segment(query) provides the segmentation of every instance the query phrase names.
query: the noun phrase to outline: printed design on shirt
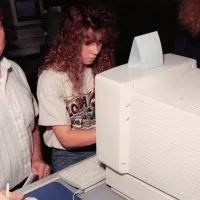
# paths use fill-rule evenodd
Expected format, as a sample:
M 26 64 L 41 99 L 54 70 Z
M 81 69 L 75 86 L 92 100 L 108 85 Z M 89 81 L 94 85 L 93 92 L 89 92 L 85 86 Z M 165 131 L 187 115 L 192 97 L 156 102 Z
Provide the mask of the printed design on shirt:
M 96 123 L 95 118 L 95 94 L 93 89 L 92 91 L 87 94 L 83 94 L 77 97 L 69 98 L 65 98 L 66 108 L 70 116 L 72 128 L 75 129 L 88 129 L 94 127 L 95 127 Z

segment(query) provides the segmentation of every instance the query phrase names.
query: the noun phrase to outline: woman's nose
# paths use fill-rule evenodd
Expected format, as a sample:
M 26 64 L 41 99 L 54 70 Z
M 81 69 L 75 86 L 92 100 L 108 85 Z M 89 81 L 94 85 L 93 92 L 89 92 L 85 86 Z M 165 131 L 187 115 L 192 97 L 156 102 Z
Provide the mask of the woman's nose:
M 92 50 L 93 54 L 97 55 L 97 53 L 98 55 L 101 49 L 101 44 L 95 43 L 92 45 Z

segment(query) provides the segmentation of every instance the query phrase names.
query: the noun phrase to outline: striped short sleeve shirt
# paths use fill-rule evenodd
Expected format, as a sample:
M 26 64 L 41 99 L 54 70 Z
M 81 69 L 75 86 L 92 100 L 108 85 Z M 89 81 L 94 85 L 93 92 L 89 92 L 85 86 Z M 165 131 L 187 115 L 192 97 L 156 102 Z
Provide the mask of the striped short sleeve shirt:
M 5 188 L 6 181 L 10 183 L 11 187 L 13 187 L 19 183 L 28 176 L 31 170 L 32 143 L 32 131 L 34 127 L 34 120 L 36 115 L 38 114 L 38 110 L 36 102 L 32 95 L 25 76 L 21 68 L 14 62 L 5 58 L 0 61 L 0 69 L 1 73 L 0 84 L 0 146 L 0 188 Z

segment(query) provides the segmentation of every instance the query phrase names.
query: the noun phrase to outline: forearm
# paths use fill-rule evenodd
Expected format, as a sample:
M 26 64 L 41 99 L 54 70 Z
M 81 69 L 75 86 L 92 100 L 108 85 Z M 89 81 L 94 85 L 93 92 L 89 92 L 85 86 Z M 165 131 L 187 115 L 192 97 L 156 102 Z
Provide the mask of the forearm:
M 83 130 L 72 130 L 70 126 L 55 126 L 54 125 L 53 130 L 57 138 L 62 145 L 66 148 L 78 148 L 88 146 L 96 143 L 96 131 L 95 129 Z
M 94 128 L 92 131 L 92 129 L 90 130 L 73 130 L 69 132 L 71 133 L 68 133 L 66 138 L 65 145 L 66 148 L 72 148 L 88 146 L 96 143 L 96 136 Z
M 43 159 L 41 149 L 41 142 L 40 133 L 38 125 L 36 125 L 36 126 L 32 133 L 33 143 L 33 148 L 32 161 L 41 160 Z
M 49 175 L 50 171 L 50 167 L 43 161 L 43 158 L 41 150 L 41 141 L 39 128 L 40 127 L 36 126 L 32 134 L 33 140 L 33 147 L 32 164 L 31 169 L 33 173 L 37 175 L 39 178 L 40 179 Z

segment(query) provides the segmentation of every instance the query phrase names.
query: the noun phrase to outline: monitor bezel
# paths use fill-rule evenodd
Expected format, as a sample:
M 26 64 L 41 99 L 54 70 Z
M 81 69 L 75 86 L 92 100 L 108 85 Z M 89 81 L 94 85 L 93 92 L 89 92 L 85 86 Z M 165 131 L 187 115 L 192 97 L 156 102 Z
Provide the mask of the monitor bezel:
M 28 25 L 38 24 L 42 23 L 42 17 L 39 17 L 41 18 L 35 19 L 33 19 L 21 21 L 18 20 L 17 12 L 15 2 L 15 0 L 9 0 L 10 2 L 11 11 L 13 16 L 13 25 L 17 27 L 19 26 L 23 26 Z M 41 0 L 38 0 L 39 6 L 40 11 L 41 15 L 42 16 L 43 12 L 44 8 L 43 10 L 43 5 Z

